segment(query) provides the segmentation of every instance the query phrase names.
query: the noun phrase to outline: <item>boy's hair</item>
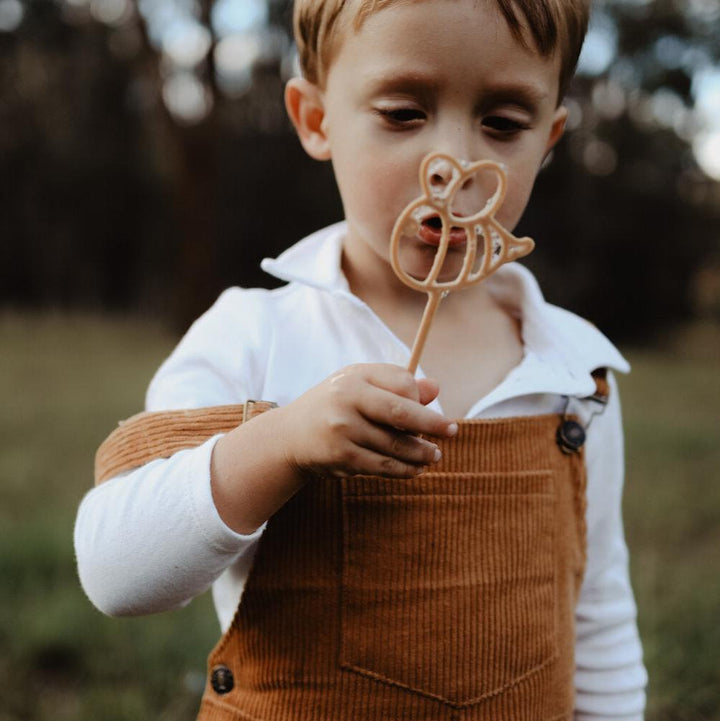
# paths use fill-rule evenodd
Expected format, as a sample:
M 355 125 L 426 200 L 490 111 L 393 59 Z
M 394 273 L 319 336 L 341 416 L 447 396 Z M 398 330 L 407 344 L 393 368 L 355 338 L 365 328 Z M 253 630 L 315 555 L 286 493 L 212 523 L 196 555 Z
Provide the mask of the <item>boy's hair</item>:
M 574 72 L 587 29 L 590 10 L 590 0 L 494 0 L 502 13 L 513 35 L 527 48 L 529 35 L 541 57 L 548 57 L 559 49 L 561 60 L 558 102 L 562 100 Z M 294 29 L 300 64 L 304 77 L 315 84 L 323 86 L 341 33 L 351 22 L 355 30 L 359 29 L 366 18 L 393 3 L 421 2 L 423 0 L 294 0 Z

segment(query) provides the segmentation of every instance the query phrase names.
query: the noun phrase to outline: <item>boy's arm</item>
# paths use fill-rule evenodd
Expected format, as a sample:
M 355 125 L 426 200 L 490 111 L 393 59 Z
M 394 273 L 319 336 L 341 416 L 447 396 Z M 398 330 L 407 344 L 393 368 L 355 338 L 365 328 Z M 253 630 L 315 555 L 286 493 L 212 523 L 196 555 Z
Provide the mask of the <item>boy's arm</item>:
M 151 613 L 176 607 L 205 590 L 228 566 L 250 550 L 259 534 L 259 527 L 305 483 L 313 472 L 335 476 L 365 473 L 399 477 L 413 476 L 436 459 L 436 444 L 413 434 L 451 435 L 456 425 L 424 406 L 437 395 L 437 386 L 429 380 L 417 381 L 401 367 L 382 364 L 366 364 L 343 369 L 284 408 L 268 412 L 203 445 L 151 463 L 95 488 L 82 502 L 77 520 L 75 539 L 80 577 L 87 594 L 99 609 L 112 615 Z
M 99 609 L 111 615 L 134 615 L 152 613 L 179 607 L 203 591 L 231 564 L 242 567 L 242 559 L 249 556 L 261 531 L 244 537 L 231 531 L 217 514 L 210 488 L 210 460 L 217 437 L 198 447 L 179 453 L 169 459 L 155 461 L 92 489 L 81 502 L 75 525 L 75 546 L 79 577 L 88 596 Z M 257 386 L 264 380 L 251 371 L 258 365 L 260 341 L 238 319 L 259 317 L 262 325 L 261 308 L 254 295 L 235 289 L 223 293 L 213 307 L 197 320 L 153 378 L 148 391 L 146 408 L 153 411 L 239 403 L 256 396 Z
M 614 378 L 610 377 L 611 385 L 610 401 L 604 412 L 594 418 L 588 432 L 586 455 L 588 475 L 588 551 L 586 572 L 576 613 L 576 721 L 594 721 L 609 720 L 640 721 L 643 717 L 647 676 L 642 660 L 642 650 L 636 623 L 636 608 L 629 578 L 627 549 L 624 538 L 621 507 L 624 467 L 622 425 L 618 391 Z
M 129 473 L 110 480 L 91 490 L 80 504 L 75 527 L 75 545 L 79 576 L 85 592 L 97 608 L 109 615 L 143 615 L 180 607 L 207 589 L 228 566 L 235 563 L 241 571 L 250 562 L 253 550 L 263 528 L 245 536 L 234 533 L 218 515 L 211 495 L 209 473 L 211 453 L 217 438 L 213 438 L 199 447 L 177 453 L 172 458 L 154 461 Z
M 147 614 L 180 606 L 209 587 L 230 564 L 238 582 L 247 570 L 264 520 L 291 494 L 299 482 L 298 471 L 316 462 L 337 473 L 353 464 L 368 470 L 367 459 L 352 461 L 353 452 L 363 456 L 378 440 L 410 451 L 414 458 L 432 459 L 432 443 L 419 443 L 393 430 L 361 426 L 351 421 L 346 399 L 357 392 L 358 373 L 353 371 L 296 401 L 293 414 L 285 408 L 268 414 L 278 414 L 268 423 L 260 416 L 229 435 L 223 452 L 213 457 L 217 436 L 198 447 L 152 463 L 90 490 L 81 504 L 76 521 L 75 542 L 79 576 L 88 595 L 98 608 L 112 615 Z M 269 339 L 257 330 L 271 328 L 259 294 L 235 290 L 224 293 L 212 309 L 196 322 L 153 379 L 148 393 L 147 410 L 160 410 L 214 406 L 262 397 Z M 393 365 L 378 372 L 403 380 L 389 383 L 400 395 L 389 390 L 391 416 L 409 405 L 435 422 L 440 418 L 417 402 L 435 392 L 425 380 L 417 388 L 403 369 Z M 333 416 L 318 412 L 335 394 L 345 409 L 335 404 L 335 431 L 346 425 L 375 432 L 375 438 L 361 437 L 349 447 L 333 442 L 317 424 Z M 325 457 L 299 453 L 299 446 L 323 452 Z M 211 460 L 216 460 L 217 484 L 211 486 Z M 434 428 L 411 425 L 407 428 L 432 435 Z M 376 401 L 378 393 L 387 401 L 388 389 L 372 388 Z M 281 441 L 296 438 L 278 455 Z M 305 441 L 299 440 L 298 431 L 302 429 Z M 416 394 L 417 401 L 403 396 Z

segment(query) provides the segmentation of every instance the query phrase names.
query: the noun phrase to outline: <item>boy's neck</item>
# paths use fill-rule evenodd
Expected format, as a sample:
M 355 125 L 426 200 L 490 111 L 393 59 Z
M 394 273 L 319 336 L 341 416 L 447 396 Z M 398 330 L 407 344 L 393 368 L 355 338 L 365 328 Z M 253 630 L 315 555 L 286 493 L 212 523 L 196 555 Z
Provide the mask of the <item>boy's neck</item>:
M 389 263 L 382 266 L 375 266 L 375 275 L 371 277 L 343 251 L 342 268 L 352 293 L 369 306 L 382 321 L 406 344 L 411 345 L 418 327 L 428 299 L 427 294 L 410 288 L 398 279 Z M 481 284 L 449 293 L 443 300 L 438 310 L 434 325 L 449 323 L 453 325 L 464 322 L 467 313 L 471 313 L 478 321 L 482 316 L 494 314 L 499 307 L 485 284 Z
M 374 309 L 378 306 L 389 308 L 401 308 L 414 311 L 416 307 L 421 309 L 425 305 L 426 295 L 410 288 L 400 281 L 388 263 L 383 267 L 375 267 L 373 277 L 364 271 L 362 264 L 358 259 L 349 257 L 347 250 L 343 250 L 342 263 L 342 269 L 352 293 Z

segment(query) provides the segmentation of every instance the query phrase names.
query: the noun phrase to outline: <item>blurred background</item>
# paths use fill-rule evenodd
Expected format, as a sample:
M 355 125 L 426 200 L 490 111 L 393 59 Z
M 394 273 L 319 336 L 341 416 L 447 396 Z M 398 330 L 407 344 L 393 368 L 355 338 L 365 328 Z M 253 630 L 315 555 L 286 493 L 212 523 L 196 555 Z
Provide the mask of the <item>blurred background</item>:
M 258 262 L 342 214 L 330 167 L 305 158 L 284 116 L 281 88 L 294 69 L 289 0 L 0 0 L 0 461 L 0 721 L 193 719 L 204 680 L 204 660 L 219 631 L 207 596 L 182 611 L 148 619 L 107 620 L 89 606 L 76 581 L 71 539 L 74 509 L 91 482 L 93 451 L 117 421 L 141 409 L 146 382 L 189 324 L 228 284 L 272 286 Z M 720 314 L 720 0 L 597 0 L 579 71 L 568 100 L 569 131 L 543 172 L 518 232 L 534 236 L 538 247 L 526 263 L 537 273 L 549 300 L 588 317 L 618 344 L 635 366 L 621 382 L 627 429 L 628 473 L 625 514 L 647 664 L 651 675 L 648 720 L 720 720 Z

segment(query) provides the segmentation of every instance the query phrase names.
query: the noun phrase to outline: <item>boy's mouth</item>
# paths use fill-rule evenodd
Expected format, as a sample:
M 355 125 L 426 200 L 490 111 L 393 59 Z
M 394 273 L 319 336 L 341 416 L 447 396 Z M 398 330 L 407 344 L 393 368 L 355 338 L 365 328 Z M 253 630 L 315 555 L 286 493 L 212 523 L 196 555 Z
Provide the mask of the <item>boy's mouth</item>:
M 442 220 L 439 215 L 432 215 L 427 217 L 421 222 L 418 235 L 422 241 L 431 245 L 439 245 L 441 241 L 443 228 Z M 464 228 L 454 226 L 450 228 L 448 243 L 449 247 L 455 246 L 465 242 L 467 237 Z

